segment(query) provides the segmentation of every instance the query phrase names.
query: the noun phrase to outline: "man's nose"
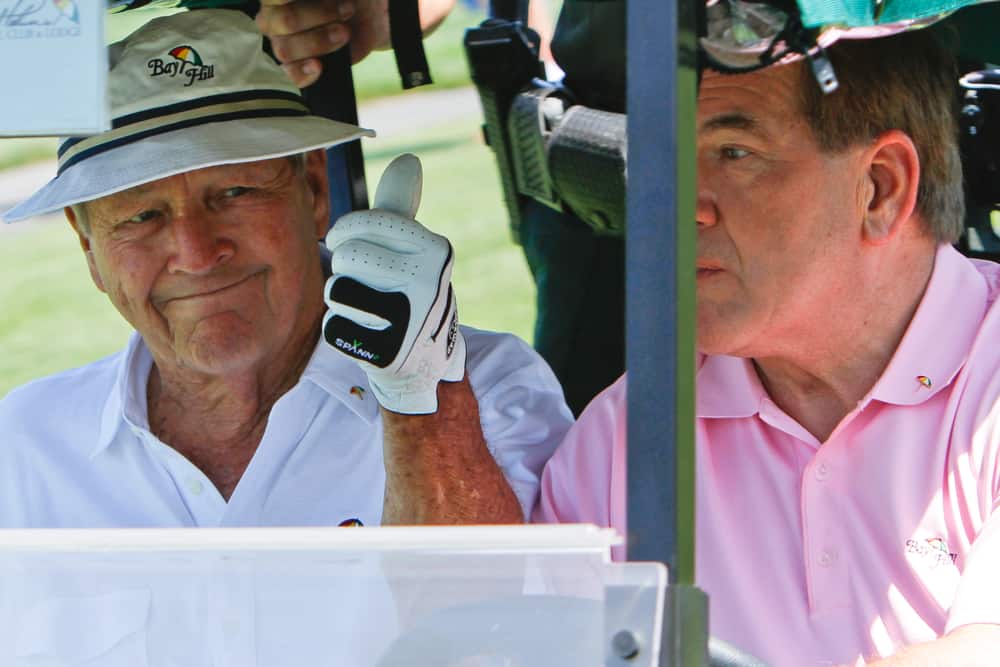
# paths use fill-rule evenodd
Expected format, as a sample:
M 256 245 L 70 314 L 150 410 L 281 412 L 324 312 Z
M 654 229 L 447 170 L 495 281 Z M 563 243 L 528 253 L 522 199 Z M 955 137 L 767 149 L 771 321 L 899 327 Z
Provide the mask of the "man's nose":
M 230 259 L 235 251 L 234 242 L 222 233 L 225 228 L 219 223 L 214 222 L 207 216 L 188 213 L 184 213 L 175 217 L 170 221 L 172 236 L 173 250 L 169 265 L 170 272 L 198 274 L 207 273 Z
M 708 190 L 703 188 L 699 185 L 697 193 L 696 204 L 696 221 L 699 228 L 711 226 L 716 224 L 718 217 L 718 210 L 716 205 L 715 198 Z
M 718 217 L 718 212 L 716 198 L 713 189 L 710 185 L 711 181 L 710 171 L 700 158 L 697 165 L 696 220 L 699 229 L 716 224 Z

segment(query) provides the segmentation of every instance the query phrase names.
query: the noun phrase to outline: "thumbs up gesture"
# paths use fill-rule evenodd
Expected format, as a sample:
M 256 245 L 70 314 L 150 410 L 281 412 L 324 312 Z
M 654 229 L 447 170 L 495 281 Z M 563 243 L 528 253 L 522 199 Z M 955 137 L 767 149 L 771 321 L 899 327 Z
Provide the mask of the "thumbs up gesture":
M 437 411 L 437 383 L 442 380 L 456 382 L 464 378 L 465 343 L 458 325 L 456 301 L 450 283 L 454 254 L 449 240 L 430 231 L 414 219 L 421 197 L 422 172 L 419 160 L 409 153 L 397 157 L 386 169 L 378 185 L 372 210 L 352 212 L 338 219 L 325 240 L 332 255 L 332 275 L 325 285 L 325 300 L 329 310 L 324 318 L 323 335 L 327 343 L 356 360 L 366 372 L 375 397 L 385 409 L 402 414 L 428 414 Z

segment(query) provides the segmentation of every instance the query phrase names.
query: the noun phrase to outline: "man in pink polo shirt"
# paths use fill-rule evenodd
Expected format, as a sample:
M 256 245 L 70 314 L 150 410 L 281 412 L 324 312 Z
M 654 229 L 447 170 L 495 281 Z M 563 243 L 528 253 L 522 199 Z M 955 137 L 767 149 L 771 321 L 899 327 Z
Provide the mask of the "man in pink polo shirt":
M 963 666 L 1000 664 L 1000 516 L 992 516 L 1000 498 L 1000 307 L 993 307 L 1000 288 L 1000 266 L 965 259 L 951 248 L 963 225 L 963 193 L 953 108 L 955 74 L 948 58 L 922 30 L 882 39 L 838 43 L 829 51 L 841 88 L 824 96 L 801 61 L 733 76 L 707 71 L 700 85 L 697 120 L 698 330 L 697 415 L 697 582 L 711 597 L 711 632 L 775 665 Z M 537 521 L 590 522 L 625 530 L 625 378 L 594 400 L 545 469 Z

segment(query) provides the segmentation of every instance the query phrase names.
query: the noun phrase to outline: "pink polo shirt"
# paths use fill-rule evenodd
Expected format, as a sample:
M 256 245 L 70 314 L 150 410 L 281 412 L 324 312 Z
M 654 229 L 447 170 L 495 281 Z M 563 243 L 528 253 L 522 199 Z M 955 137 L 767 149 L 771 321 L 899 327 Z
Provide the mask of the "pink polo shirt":
M 697 583 L 710 594 L 711 632 L 775 665 L 801 667 L 847 663 L 891 655 L 905 645 L 931 640 L 970 622 L 1000 624 L 1000 490 L 1000 307 L 994 306 L 1000 284 L 1000 265 L 970 261 L 943 245 L 923 299 L 894 357 L 872 390 L 822 444 L 770 400 L 748 359 L 720 356 L 703 357 L 697 375 Z M 536 521 L 589 522 L 625 531 L 625 382 L 623 377 L 593 401 L 545 469 Z

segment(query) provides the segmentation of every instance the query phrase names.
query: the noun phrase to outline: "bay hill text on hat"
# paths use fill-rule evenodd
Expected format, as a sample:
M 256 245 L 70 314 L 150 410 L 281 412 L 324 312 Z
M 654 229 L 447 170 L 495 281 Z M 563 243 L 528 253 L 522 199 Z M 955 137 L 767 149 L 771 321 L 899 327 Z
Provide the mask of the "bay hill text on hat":
M 146 63 L 150 70 L 150 76 L 167 76 L 174 77 L 183 74 L 187 79 L 185 86 L 191 86 L 196 81 L 203 81 L 214 78 L 214 65 L 204 63 L 195 49 L 189 46 L 179 46 L 172 49 L 167 54 L 174 59 L 166 62 L 163 58 L 155 58 Z

